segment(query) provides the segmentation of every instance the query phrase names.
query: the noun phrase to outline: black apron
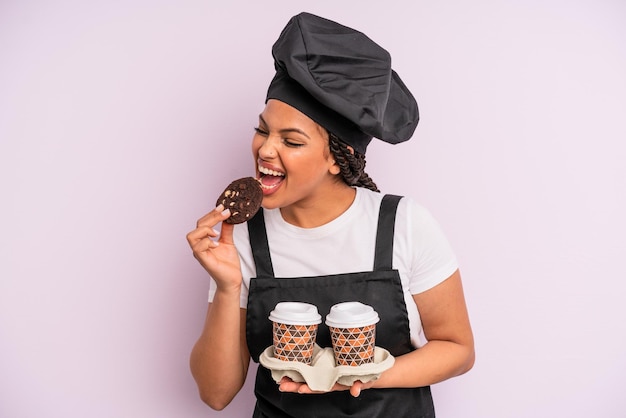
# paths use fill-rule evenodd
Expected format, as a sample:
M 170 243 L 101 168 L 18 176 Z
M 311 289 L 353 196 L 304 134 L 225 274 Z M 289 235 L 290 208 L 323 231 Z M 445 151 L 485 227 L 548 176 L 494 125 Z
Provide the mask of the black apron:
M 376 345 L 384 348 L 396 357 L 415 350 L 410 341 L 409 321 L 400 278 L 398 271 L 392 269 L 393 242 L 396 208 L 401 197 L 386 194 L 382 200 L 379 217 L 373 271 L 298 278 L 275 278 L 267 238 L 262 210 L 248 222 L 250 242 L 258 276 L 250 281 L 246 325 L 247 343 L 252 359 L 258 363 L 260 354 L 272 343 L 272 324 L 268 317 L 271 310 L 281 301 L 298 301 L 314 304 L 324 319 L 333 304 L 348 301 L 358 301 L 371 306 L 378 312 L 380 319 L 376 329 Z M 320 394 L 281 393 L 267 368 L 258 366 L 255 388 L 257 401 L 253 418 L 358 417 L 431 418 L 435 416 L 430 387 L 379 389 L 366 389 L 356 398 L 351 396 L 349 391 L 339 391 Z M 330 331 L 323 322 L 319 326 L 316 342 L 322 347 L 331 347 Z

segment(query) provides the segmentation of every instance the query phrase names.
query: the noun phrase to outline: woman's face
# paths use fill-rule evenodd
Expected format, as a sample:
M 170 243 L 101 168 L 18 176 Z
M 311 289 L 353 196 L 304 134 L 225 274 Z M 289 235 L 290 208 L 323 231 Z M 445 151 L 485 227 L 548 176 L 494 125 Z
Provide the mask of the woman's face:
M 339 170 L 329 149 L 327 132 L 318 124 L 296 109 L 280 101 L 270 99 L 259 117 L 259 123 L 252 141 L 252 151 L 257 163 L 257 175 L 263 186 L 264 197 L 263 208 L 281 208 L 296 204 L 306 204 L 324 196 L 337 181 Z

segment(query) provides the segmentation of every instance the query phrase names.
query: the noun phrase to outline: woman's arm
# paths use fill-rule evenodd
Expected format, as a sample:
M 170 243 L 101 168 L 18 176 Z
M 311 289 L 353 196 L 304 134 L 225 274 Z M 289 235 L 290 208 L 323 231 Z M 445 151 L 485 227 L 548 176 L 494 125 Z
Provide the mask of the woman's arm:
M 209 305 L 203 330 L 191 353 L 190 364 L 191 370 L 198 387 L 201 399 L 213 409 L 221 410 L 229 404 L 245 382 L 250 359 L 247 347 L 245 330 L 246 310 L 240 308 L 240 298 L 242 279 L 238 254 L 233 241 L 233 225 L 223 223 L 219 240 L 214 241 L 218 234 L 213 228 L 218 223 L 226 219 L 231 214 L 220 205 L 198 221 L 196 229 L 186 236 L 195 257 L 213 278 L 216 284 L 216 291 L 212 303 Z
M 246 343 L 245 328 L 246 310 L 239 308 L 239 296 L 231 297 L 218 291 L 215 295 L 214 301 L 209 306 L 203 331 L 193 348 L 190 359 L 190 365 L 193 376 L 197 384 L 201 399 L 214 410 L 221 410 L 229 404 L 244 384 L 248 369 L 250 358 Z
M 475 357 L 473 336 L 467 311 L 460 274 L 458 270 L 447 279 L 435 287 L 413 297 L 419 311 L 424 332 L 428 342 L 421 348 L 405 355 L 397 357 L 393 367 L 381 374 L 381 378 L 374 382 L 371 387 L 417 387 L 430 385 L 467 372 L 473 367 Z

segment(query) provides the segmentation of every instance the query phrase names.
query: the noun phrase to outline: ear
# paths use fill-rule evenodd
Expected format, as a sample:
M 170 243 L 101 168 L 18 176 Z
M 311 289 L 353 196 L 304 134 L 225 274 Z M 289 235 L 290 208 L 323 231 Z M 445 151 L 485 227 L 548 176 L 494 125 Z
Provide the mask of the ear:
M 338 175 L 340 172 L 340 168 L 338 164 L 337 164 L 335 160 L 333 160 L 332 163 L 331 167 L 329 168 L 329 172 L 334 175 Z

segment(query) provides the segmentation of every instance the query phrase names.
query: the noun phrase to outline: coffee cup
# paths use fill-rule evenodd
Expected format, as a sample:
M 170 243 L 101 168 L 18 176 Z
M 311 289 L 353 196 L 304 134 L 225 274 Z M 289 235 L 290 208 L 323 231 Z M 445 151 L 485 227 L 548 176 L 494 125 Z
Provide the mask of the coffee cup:
M 279 302 L 270 313 L 269 318 L 273 323 L 273 353 L 275 358 L 284 361 L 295 361 L 307 364 L 311 364 L 318 326 L 321 322 L 321 317 L 315 305 L 299 302 Z
M 358 366 L 374 362 L 376 323 L 380 322 L 377 312 L 370 306 L 357 302 L 344 302 L 332 306 L 325 322 L 329 327 L 336 366 Z

